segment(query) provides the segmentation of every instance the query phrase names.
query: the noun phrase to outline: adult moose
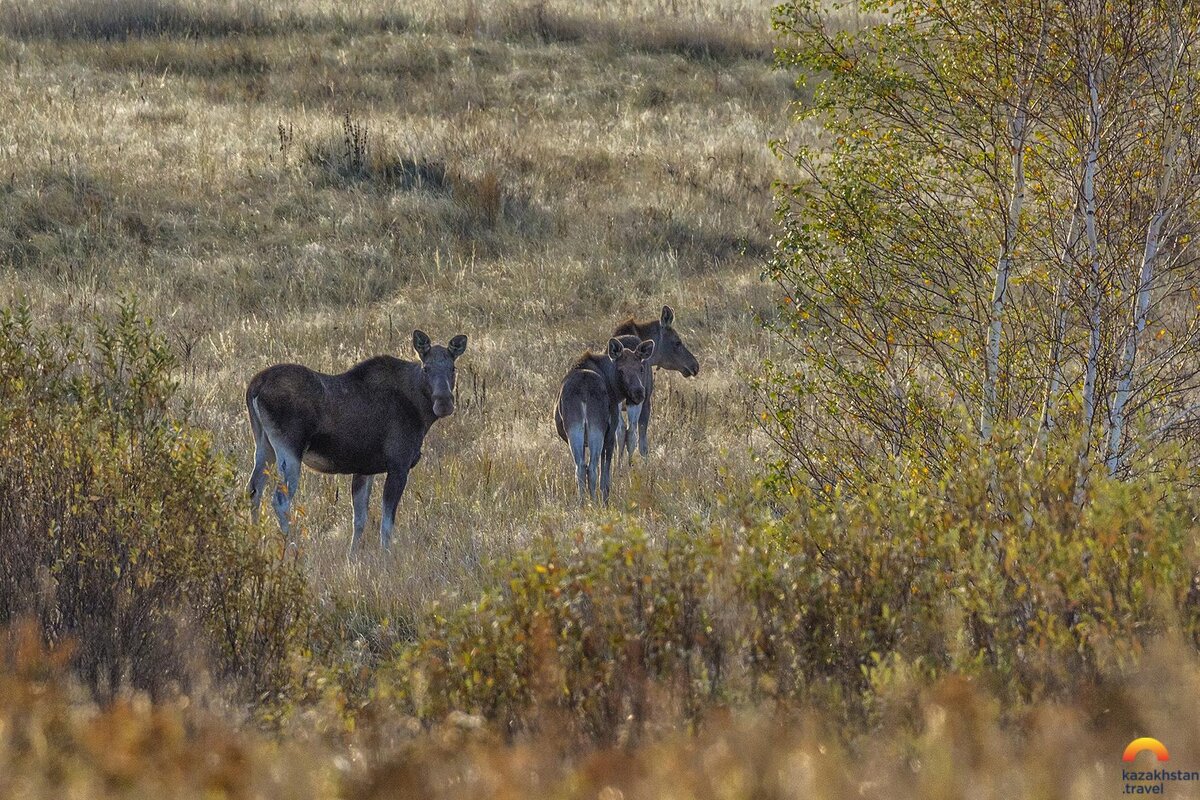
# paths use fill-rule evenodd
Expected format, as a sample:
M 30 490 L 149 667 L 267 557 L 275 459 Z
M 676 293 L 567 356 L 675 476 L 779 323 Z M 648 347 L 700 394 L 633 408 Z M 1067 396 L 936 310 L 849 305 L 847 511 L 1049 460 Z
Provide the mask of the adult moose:
M 358 548 L 365 525 L 374 475 L 388 473 L 384 484 L 380 536 L 382 548 L 390 547 L 395 514 L 408 480 L 408 474 L 420 459 L 422 442 L 435 421 L 454 413 L 455 361 L 467 350 L 467 336 L 457 334 L 446 346 L 434 345 L 424 332 L 415 329 L 412 341 L 419 363 L 384 355 L 370 358 L 337 375 L 327 375 L 297 364 L 278 364 L 254 375 L 247 388 L 246 401 L 256 446 L 255 463 L 248 487 L 253 515 L 256 520 L 270 465 L 277 462 L 283 483 L 275 492 L 273 505 L 283 532 L 288 533 L 290 512 L 298 484 L 301 463 L 323 474 L 352 474 L 353 530 L 351 553 Z
M 608 501 L 611 479 L 611 465 L 615 442 L 620 403 L 640 404 L 644 399 L 645 391 L 643 383 L 644 363 L 652 357 L 655 346 L 652 341 L 639 341 L 634 348 L 626 347 L 617 337 L 609 340 L 607 353 L 585 352 L 572 366 L 563 380 L 555 410 L 555 423 L 560 437 L 570 445 L 575 466 L 581 504 L 589 494 L 595 500 L 599 469 L 599 487 L 604 503 Z
M 622 455 L 628 450 L 631 465 L 636 431 L 639 451 L 644 458 L 648 455 L 648 426 L 650 421 L 654 384 L 653 367 L 675 371 L 692 378 L 699 373 L 700 367 L 697 359 L 686 346 L 674 326 L 674 312 L 670 305 L 664 305 L 659 319 L 639 323 L 632 317 L 619 324 L 613 332 L 613 337 L 635 336 L 640 340 L 650 340 L 654 342 L 653 356 L 647 361 L 643 382 L 645 386 L 645 398 L 641 404 L 627 403 L 628 424 L 623 414 L 618 416 L 618 429 L 616 433 Z

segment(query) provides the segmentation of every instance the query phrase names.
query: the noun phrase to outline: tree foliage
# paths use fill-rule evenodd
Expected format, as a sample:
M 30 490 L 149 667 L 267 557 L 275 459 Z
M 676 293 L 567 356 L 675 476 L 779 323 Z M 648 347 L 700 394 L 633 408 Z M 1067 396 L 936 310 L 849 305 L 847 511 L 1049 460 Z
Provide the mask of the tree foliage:
M 1175 0 L 1146 3 L 1058 0 L 900 2 L 861 0 L 854 24 L 839 3 L 799 0 L 777 8 L 775 25 L 784 36 L 781 63 L 798 71 L 806 96 L 795 112 L 814 132 L 810 140 L 777 144 L 801 176 L 779 192 L 783 230 L 769 273 L 784 291 L 782 336 L 794 347 L 795 362 L 774 364 L 764 385 L 770 411 L 768 429 L 786 453 L 782 470 L 826 487 L 892 473 L 897 462 L 945 466 L 948 453 L 963 442 L 1039 447 L 1051 436 L 1076 443 L 1070 452 L 1084 484 L 1092 463 L 1105 462 L 1113 475 L 1143 467 L 1192 422 L 1199 376 L 1193 353 L 1200 332 L 1193 241 L 1200 159 L 1195 123 L 1200 104 L 1200 8 Z

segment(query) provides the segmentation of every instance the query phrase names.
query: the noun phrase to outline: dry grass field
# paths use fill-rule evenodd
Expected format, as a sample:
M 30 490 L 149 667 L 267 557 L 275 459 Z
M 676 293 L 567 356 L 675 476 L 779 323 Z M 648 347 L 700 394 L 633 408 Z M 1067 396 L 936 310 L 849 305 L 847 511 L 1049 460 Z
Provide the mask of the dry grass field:
M 373 618 L 403 616 L 449 588 L 473 588 L 483 563 L 517 545 L 627 513 L 649 529 L 706 523 L 722 493 L 754 476 L 752 403 L 746 384 L 769 347 L 757 319 L 772 310 L 772 296 L 759 277 L 772 235 L 771 183 L 781 170 L 765 143 L 787 132 L 790 79 L 772 69 L 768 6 L 766 2 L 440 3 L 210 2 L 64 0 L 0 3 L 0 252 L 3 301 L 27 298 L 41 316 L 69 319 L 107 309 L 129 294 L 172 340 L 182 360 L 184 391 L 196 419 L 248 471 L 252 452 L 243 399 L 248 376 L 272 362 L 295 361 L 332 373 L 379 352 L 411 357 L 411 330 L 420 326 L 441 343 L 460 331 L 471 337 L 459 374 L 460 410 L 434 429 L 399 510 L 396 553 L 380 561 L 374 536 L 364 561 L 346 565 L 351 520 L 347 480 L 305 475 L 299 492 L 315 587 Z M 676 308 L 679 329 L 702 363 L 698 379 L 660 378 L 650 460 L 618 471 L 611 511 L 577 508 L 568 450 L 554 433 L 551 413 L 558 383 L 570 360 L 585 347 L 601 348 L 619 319 L 655 316 L 665 302 Z

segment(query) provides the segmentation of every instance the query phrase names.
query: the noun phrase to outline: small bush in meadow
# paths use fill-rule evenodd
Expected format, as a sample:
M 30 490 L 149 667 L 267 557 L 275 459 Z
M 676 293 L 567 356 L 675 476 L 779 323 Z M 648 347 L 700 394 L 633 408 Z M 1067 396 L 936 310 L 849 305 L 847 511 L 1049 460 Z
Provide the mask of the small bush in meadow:
M 35 325 L 27 308 L 0 312 L 0 551 L 0 623 L 32 616 L 49 642 L 74 641 L 73 663 L 88 686 L 104 695 L 127 686 L 158 692 L 186 685 L 210 665 L 246 689 L 265 692 L 281 680 L 285 656 L 310 619 L 305 579 L 275 531 L 250 526 L 232 503 L 236 481 L 231 465 L 214 453 L 208 434 L 190 426 L 174 407 L 174 358 L 166 345 L 128 305 L 111 325 L 98 324 L 89 338 L 69 326 L 47 331 Z

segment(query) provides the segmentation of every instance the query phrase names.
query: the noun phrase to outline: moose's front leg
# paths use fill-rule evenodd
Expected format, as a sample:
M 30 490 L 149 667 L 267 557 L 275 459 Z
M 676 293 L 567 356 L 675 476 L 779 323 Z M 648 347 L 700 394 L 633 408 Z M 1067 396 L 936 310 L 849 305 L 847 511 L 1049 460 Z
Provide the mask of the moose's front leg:
M 369 501 L 374 479 L 374 475 L 355 474 L 352 479 L 353 531 L 350 553 L 352 556 L 359 549 L 368 514 Z
M 384 485 L 380 537 L 382 550 L 390 549 L 395 514 L 407 483 L 410 466 L 406 465 L 389 471 Z
M 644 458 L 648 457 L 648 428 L 650 420 L 652 405 L 653 384 L 651 383 L 646 388 L 644 400 L 641 406 L 637 425 L 638 429 L 638 448 L 641 455 Z
M 642 410 L 642 404 L 628 406 L 628 426 L 623 430 L 618 429 L 617 436 L 622 459 L 627 451 L 628 454 L 628 463 L 632 468 L 634 452 L 638 434 L 641 429 L 639 422 Z

